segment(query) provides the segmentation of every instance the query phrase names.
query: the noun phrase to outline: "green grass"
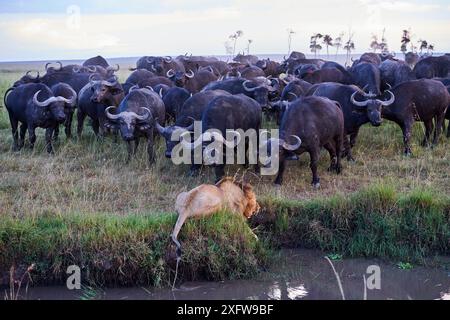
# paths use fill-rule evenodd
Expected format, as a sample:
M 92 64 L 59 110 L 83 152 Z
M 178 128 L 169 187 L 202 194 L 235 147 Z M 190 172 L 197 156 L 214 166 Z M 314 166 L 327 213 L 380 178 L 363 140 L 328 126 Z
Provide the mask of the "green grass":
M 297 247 L 318 248 L 330 252 L 337 252 L 345 256 L 356 257 L 378 257 L 422 262 L 425 257 L 439 254 L 446 255 L 450 254 L 450 197 L 442 195 L 434 190 L 421 188 L 405 194 L 399 193 L 390 185 L 379 184 L 362 190 L 349 196 L 337 195 L 330 198 L 320 198 L 309 201 L 288 201 L 279 198 L 267 199 L 262 204 L 265 210 L 255 223 L 264 225 L 260 231 L 270 239 L 272 246 L 279 247 Z

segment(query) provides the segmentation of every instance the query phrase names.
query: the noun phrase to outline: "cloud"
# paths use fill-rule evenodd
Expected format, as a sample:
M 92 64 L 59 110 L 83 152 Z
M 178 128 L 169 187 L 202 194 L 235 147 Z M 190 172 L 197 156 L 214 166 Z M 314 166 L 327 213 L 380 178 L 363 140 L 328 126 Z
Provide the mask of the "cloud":
M 440 9 L 442 5 L 434 4 L 422 4 L 424 3 L 419 4 L 414 2 L 408 1 L 388 1 L 366 0 L 361 0 L 361 2 L 367 6 L 372 9 L 376 9 L 392 11 L 403 13 L 421 13 L 428 12 Z
M 81 58 L 98 54 L 109 56 L 170 55 L 183 54 L 187 52 L 195 54 L 225 54 L 224 43 L 230 34 L 238 30 L 244 30 L 244 36 L 238 40 L 237 51 L 241 51 L 247 46 L 247 39 L 253 39 L 252 48 L 253 53 L 284 53 L 287 49 L 287 28 L 296 30 L 291 47 L 309 54 L 309 43 L 311 35 L 318 32 L 336 37 L 340 33 L 352 29 L 357 52 L 363 52 L 369 48 L 371 34 L 380 34 L 386 27 L 386 36 L 392 50 L 399 50 L 402 29 L 413 27 L 413 32 L 419 37 L 436 44 L 437 51 L 450 50 L 450 44 L 445 34 L 450 28 L 450 20 L 446 19 L 447 5 L 441 3 L 441 10 L 435 10 L 439 5 L 428 2 L 419 4 L 412 1 L 402 0 L 391 1 L 387 0 L 316 0 L 307 3 L 295 1 L 222 0 L 212 6 L 203 0 L 194 0 L 187 5 L 180 0 L 167 0 L 158 3 L 159 7 L 149 14 L 149 4 L 136 14 L 126 10 L 122 13 L 86 13 L 81 6 L 81 16 L 68 24 L 71 16 L 64 11 L 59 14 L 0 14 L 0 43 L 9 43 L 0 50 L 0 60 L 67 58 Z

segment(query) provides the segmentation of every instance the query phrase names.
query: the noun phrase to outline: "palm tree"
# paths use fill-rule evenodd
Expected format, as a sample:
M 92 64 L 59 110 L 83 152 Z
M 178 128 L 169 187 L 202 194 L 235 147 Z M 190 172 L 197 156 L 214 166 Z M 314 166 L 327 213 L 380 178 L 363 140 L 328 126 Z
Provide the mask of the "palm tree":
M 346 57 L 346 65 L 348 65 L 351 56 L 351 52 L 355 49 L 355 45 L 353 39 L 354 33 L 350 32 L 352 31 L 350 29 L 349 36 L 349 37 L 344 47 L 344 48 L 346 51 L 347 56 Z
M 320 44 L 317 43 L 317 40 L 323 38 L 323 35 L 319 33 L 317 33 L 311 37 L 310 45 L 311 53 L 312 51 L 315 55 L 316 58 L 317 56 L 317 52 L 321 50 L 322 49 L 322 45 L 321 47 Z
M 287 28 L 288 36 L 288 56 L 289 56 L 291 52 L 291 48 L 292 38 L 295 33 L 296 33 L 293 29 L 289 28 L 288 30 Z
M 232 55 L 234 56 L 235 54 L 236 46 L 238 38 L 242 37 L 244 33 L 243 32 L 242 30 L 239 30 L 235 33 L 229 36 L 229 39 L 233 41 L 234 41 Z
M 428 48 L 428 42 L 426 40 L 422 40 L 422 39 L 417 42 L 420 44 L 419 51 L 420 49 L 420 53 L 421 55 L 423 54 L 423 50 Z
M 378 36 L 374 34 L 372 34 L 372 41 L 370 45 L 370 47 L 373 51 L 375 53 L 379 48 L 380 50 L 380 43 L 378 41 Z
M 341 32 L 337 38 L 336 37 L 334 41 L 334 45 L 336 48 L 336 60 L 338 55 L 339 50 L 342 46 L 342 39 L 345 33 L 342 32 L 342 34 Z
M 401 40 L 401 51 L 406 57 L 407 47 L 408 45 L 411 41 L 411 35 L 410 30 L 403 30 L 403 34 Z
M 386 30 L 384 27 L 382 34 L 381 41 L 381 43 L 379 44 L 381 52 L 388 52 L 389 50 L 387 40 L 385 36 Z
M 323 44 L 325 44 L 327 52 L 327 58 L 329 58 L 329 47 L 334 45 L 333 42 L 333 38 L 329 35 L 324 35 L 323 40 Z
M 250 52 L 250 46 L 253 42 L 253 40 L 252 39 L 248 39 L 247 49 L 247 53 L 249 56 Z

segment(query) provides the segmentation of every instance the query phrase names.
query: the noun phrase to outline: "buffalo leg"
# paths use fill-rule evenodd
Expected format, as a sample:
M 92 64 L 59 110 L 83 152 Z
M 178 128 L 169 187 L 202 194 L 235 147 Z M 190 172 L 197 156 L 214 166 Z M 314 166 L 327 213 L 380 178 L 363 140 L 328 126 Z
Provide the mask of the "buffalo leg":
M 13 140 L 13 151 L 17 151 L 21 148 L 19 148 L 18 137 L 18 127 L 19 125 L 18 120 L 17 120 L 13 117 L 10 115 L 9 115 L 11 127 L 12 134 Z
M 140 140 L 139 142 L 139 137 L 137 137 L 134 141 L 134 146 L 133 155 L 136 155 L 139 144 Z
M 447 138 L 450 138 L 450 119 L 449 122 L 447 129 Z
M 320 179 L 317 173 L 318 160 L 319 160 L 320 153 L 320 149 L 316 148 L 309 152 L 310 154 L 310 166 L 312 173 L 313 178 L 312 181 L 312 186 L 316 189 L 320 187 Z
M 335 142 L 336 158 L 336 173 L 339 174 L 341 173 L 342 169 L 341 163 L 343 143 L 343 135 L 339 135 L 335 138 Z
M 99 131 L 100 125 L 98 120 L 93 120 L 92 123 L 92 127 L 94 132 L 97 137 L 99 137 Z
M 22 123 L 20 127 L 20 133 L 18 146 L 20 150 L 24 145 L 25 135 L 26 134 L 27 126 L 26 124 Z
M 196 164 L 192 164 L 189 171 L 189 176 L 193 177 L 198 176 L 198 175 L 200 171 L 201 165 Z
M 52 139 L 55 129 L 59 127 L 58 125 L 56 128 L 47 128 L 46 131 L 45 135 L 46 143 L 47 152 L 50 154 L 53 154 Z
M 65 130 L 66 138 L 69 139 L 72 137 L 72 126 L 73 116 L 73 112 L 71 112 L 67 114 L 67 117 L 65 123 Z
M 56 141 L 58 140 L 59 136 L 59 125 L 58 125 L 54 128 L 53 133 L 53 140 Z
M 404 145 L 404 154 L 407 156 L 411 156 L 412 154 L 410 144 L 412 123 L 402 124 L 403 139 Z
M 352 154 L 352 148 L 350 143 L 349 136 L 346 134 L 344 134 L 343 141 L 343 152 L 342 156 L 346 157 L 347 159 L 347 161 L 355 161 Z
M 34 149 L 34 145 L 36 141 L 36 139 L 35 128 L 31 126 L 28 126 L 29 136 L 30 145 L 30 149 L 32 150 Z
M 220 181 L 223 177 L 225 174 L 224 167 L 226 166 L 222 165 L 216 165 L 214 169 L 216 178 L 216 183 Z
M 105 121 L 106 123 L 105 118 L 104 120 L 101 116 L 101 119 L 100 117 L 98 121 L 98 125 L 99 135 L 102 137 L 104 137 L 106 134 Z
M 128 164 L 130 162 L 133 149 L 133 145 L 132 141 L 128 141 L 126 142 L 127 144 L 127 158 L 126 163 Z
M 433 121 L 431 118 L 431 120 L 424 122 L 425 130 L 425 134 L 424 139 L 422 143 L 422 146 L 425 147 L 429 146 L 430 141 L 430 137 L 433 130 Z
M 83 131 L 84 121 L 86 117 L 86 114 L 80 110 L 78 110 L 77 113 L 77 132 L 78 138 L 82 138 L 81 137 Z
M 437 145 L 438 141 L 442 131 L 442 126 L 445 121 L 445 113 L 442 114 L 437 116 L 435 122 L 435 129 L 433 141 L 433 145 Z
M 336 150 L 333 144 L 332 143 L 328 143 L 324 145 L 324 148 L 328 151 L 330 158 L 330 166 L 328 169 L 329 172 L 333 171 L 337 171 L 337 155 Z
M 358 135 L 359 132 L 357 131 L 355 132 L 350 135 L 350 147 L 353 148 L 356 144 L 356 139 Z
M 154 144 L 154 139 L 153 132 L 152 132 L 147 135 L 147 147 L 148 161 L 150 165 L 154 163 L 155 159 Z
M 285 157 L 280 156 L 279 163 L 279 167 L 277 176 L 274 183 L 281 186 L 283 182 L 283 176 L 285 169 Z

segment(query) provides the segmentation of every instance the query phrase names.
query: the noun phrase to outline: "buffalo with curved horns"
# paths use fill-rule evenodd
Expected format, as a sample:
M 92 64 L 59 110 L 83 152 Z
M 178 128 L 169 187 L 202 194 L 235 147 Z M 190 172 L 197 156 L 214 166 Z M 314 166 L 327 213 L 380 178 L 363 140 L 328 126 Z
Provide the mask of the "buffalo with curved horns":
M 164 104 L 159 95 L 151 90 L 143 88 L 141 89 L 130 90 L 130 92 L 123 100 L 120 104 L 116 113 L 111 113 L 111 110 L 117 108 L 113 106 L 106 108 L 105 113 L 108 120 L 105 126 L 112 129 L 119 130 L 123 139 L 127 144 L 128 155 L 127 162 L 131 159 L 131 155 L 136 153 L 139 143 L 140 138 L 147 138 L 147 146 L 148 160 L 150 164 L 154 162 L 155 155 L 154 152 L 154 134 L 157 133 L 156 123 L 164 124 L 165 120 L 165 109 Z M 132 144 L 134 141 L 134 149 Z
M 43 84 L 28 83 L 17 87 L 12 90 L 6 98 L 5 105 L 9 115 L 13 138 L 13 150 L 20 150 L 23 146 L 26 132 L 28 129 L 29 135 L 30 147 L 33 148 L 36 140 L 35 128 L 46 128 L 46 133 L 45 137 L 47 145 L 47 153 L 53 153 L 52 140 L 53 132 L 57 126 L 65 121 L 66 117 L 64 110 L 66 103 L 72 105 L 76 100 L 76 95 L 71 96 L 69 99 L 61 96 L 55 96 L 49 87 Z M 20 122 L 20 137 L 18 132 L 19 126 Z

